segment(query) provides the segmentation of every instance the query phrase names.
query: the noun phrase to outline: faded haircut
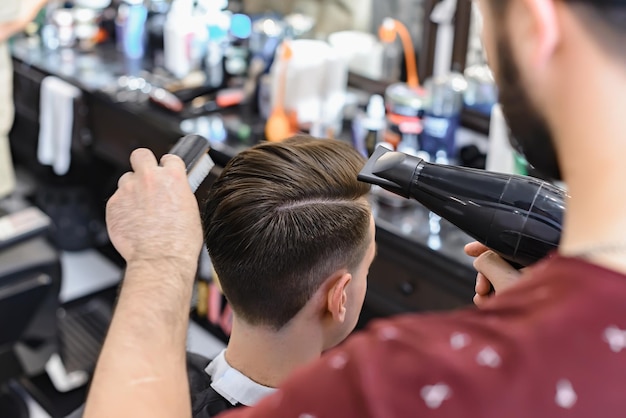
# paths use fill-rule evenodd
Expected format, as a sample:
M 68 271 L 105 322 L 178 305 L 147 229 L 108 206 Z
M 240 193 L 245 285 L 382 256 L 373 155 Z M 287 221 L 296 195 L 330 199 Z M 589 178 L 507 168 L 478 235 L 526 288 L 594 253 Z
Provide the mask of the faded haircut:
M 303 308 L 327 277 L 342 267 L 352 271 L 364 258 L 369 242 L 370 208 L 365 198 L 370 186 L 357 181 L 357 175 L 365 161 L 350 145 L 340 141 L 316 139 L 308 137 L 295 137 L 280 143 L 263 143 L 244 151 L 231 160 L 210 190 L 203 214 L 203 224 L 206 244 L 225 295 L 237 315 L 251 325 L 262 325 L 277 329 L 282 328 Z

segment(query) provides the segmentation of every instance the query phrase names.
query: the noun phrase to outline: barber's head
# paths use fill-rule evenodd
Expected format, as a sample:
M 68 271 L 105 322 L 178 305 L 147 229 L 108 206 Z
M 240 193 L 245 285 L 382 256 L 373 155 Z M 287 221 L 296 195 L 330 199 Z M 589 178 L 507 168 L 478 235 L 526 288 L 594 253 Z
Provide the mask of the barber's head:
M 552 99 L 556 97 L 567 100 L 582 100 L 576 94 L 583 84 L 572 85 L 571 72 L 584 72 L 587 64 L 600 65 L 597 61 L 598 57 L 626 67 L 626 56 L 623 51 L 623 46 L 626 41 L 626 1 L 604 0 L 479 0 L 484 23 L 483 36 L 488 58 L 500 90 L 500 101 L 513 135 L 512 142 L 526 157 L 530 164 L 544 174 L 556 179 L 561 179 L 562 167 L 557 160 L 557 150 L 568 145 L 556 143 L 555 136 L 563 137 L 568 135 L 556 120 L 559 104 Z M 589 107 L 598 103 L 588 103 Z M 585 118 L 582 111 L 579 117 Z
M 296 318 L 319 320 L 326 348 L 338 343 L 355 327 L 365 297 L 367 273 L 375 252 L 373 219 L 366 197 L 370 187 L 356 180 L 364 161 L 350 145 L 338 141 L 296 137 L 281 143 L 264 143 L 242 152 L 231 160 L 210 190 L 203 216 L 205 240 L 222 288 L 238 319 L 248 324 L 279 330 L 291 323 Z

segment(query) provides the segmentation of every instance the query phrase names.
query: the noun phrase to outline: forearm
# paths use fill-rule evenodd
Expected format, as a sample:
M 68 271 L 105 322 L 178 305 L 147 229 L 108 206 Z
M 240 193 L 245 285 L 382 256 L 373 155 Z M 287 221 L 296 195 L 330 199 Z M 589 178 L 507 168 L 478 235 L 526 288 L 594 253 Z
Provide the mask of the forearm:
M 186 272 L 177 271 L 176 264 L 161 261 L 152 265 L 145 263 L 128 266 L 114 317 L 99 359 L 87 404 L 85 417 L 182 417 L 191 416 L 189 394 L 185 364 L 185 348 L 189 309 L 194 270 L 190 267 Z
M 30 22 L 34 20 L 40 10 L 49 0 L 29 0 L 23 2 L 21 6 L 20 12 L 17 18 L 11 21 L 0 23 L 0 42 L 3 42 L 7 40 L 12 36 L 24 29 Z

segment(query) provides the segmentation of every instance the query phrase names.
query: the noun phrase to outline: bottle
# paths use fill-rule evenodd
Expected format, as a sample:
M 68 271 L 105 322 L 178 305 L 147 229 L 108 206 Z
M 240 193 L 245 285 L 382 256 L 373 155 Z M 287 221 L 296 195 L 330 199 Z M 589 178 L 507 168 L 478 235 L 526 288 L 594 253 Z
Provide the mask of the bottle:
M 125 56 L 131 59 L 139 59 L 144 56 L 145 48 L 145 29 L 148 13 L 147 9 L 144 5 L 142 0 L 125 0 L 120 6 L 116 22 L 118 49 L 123 52 Z
M 193 25 L 192 26 L 192 36 L 190 54 L 190 71 L 201 69 L 208 52 L 209 32 L 205 22 L 205 18 L 203 15 L 202 11 L 196 8 L 196 10 L 192 18 Z
M 193 42 L 194 18 L 193 13 L 194 9 L 193 0 L 174 0 L 166 19 L 164 31 L 164 65 L 166 69 L 176 77 L 182 79 L 191 72 L 193 59 L 192 55 L 193 47 Z
M 489 171 L 510 174 L 527 175 L 526 163 L 522 156 L 517 153 L 510 144 L 509 137 L 509 129 L 505 119 L 500 104 L 495 104 L 492 109 L 491 116 L 489 138 L 489 146 L 486 163 L 486 170 Z
M 365 113 L 359 112 L 354 118 L 352 124 L 352 140 L 354 148 L 364 157 L 368 157 L 372 155 L 377 145 L 383 142 L 383 136 L 386 125 L 384 100 L 382 96 L 378 95 L 374 95 L 370 97 Z
M 456 157 L 456 131 L 460 124 L 460 117 L 463 104 L 463 94 L 467 85 L 463 75 L 455 72 L 434 77 L 427 81 L 425 87 L 427 91 L 428 103 L 425 110 L 424 129 L 420 144 L 421 150 L 428 152 L 431 156 L 431 161 L 441 157 L 441 151 L 445 152 L 447 160 L 453 161 Z
M 228 7 L 228 0 L 199 0 L 198 4 L 204 17 L 203 23 L 207 31 L 208 37 L 208 41 L 206 45 L 206 54 L 204 58 L 204 66 L 207 76 L 207 85 L 211 87 L 218 88 L 222 87 L 225 81 L 224 60 L 225 52 L 228 41 L 228 33 L 231 23 L 231 15 L 224 10 Z
M 402 52 L 401 47 L 395 39 L 393 42 L 382 42 L 383 47 L 382 56 L 382 70 L 381 79 L 390 82 L 396 82 L 400 80 Z
M 467 82 L 467 89 L 464 95 L 464 106 L 468 109 L 475 111 L 487 116 L 491 114 L 494 106 L 498 100 L 498 94 L 497 89 L 493 75 L 487 64 L 483 63 L 467 67 L 464 72 L 464 76 Z
M 366 112 L 366 116 L 362 123 L 365 130 L 365 146 L 368 153 L 368 157 L 372 155 L 378 143 L 382 142 L 382 136 L 386 126 L 384 98 L 379 95 L 374 95 L 370 97 Z
M 392 145 L 394 149 L 402 148 L 404 153 L 411 149 L 411 153 L 416 153 L 419 149 L 419 145 L 423 129 L 423 123 L 424 109 L 426 101 L 426 95 L 424 89 L 420 88 L 414 88 L 405 83 L 395 83 L 386 88 L 385 99 L 387 107 L 387 124 L 384 136 L 384 141 Z

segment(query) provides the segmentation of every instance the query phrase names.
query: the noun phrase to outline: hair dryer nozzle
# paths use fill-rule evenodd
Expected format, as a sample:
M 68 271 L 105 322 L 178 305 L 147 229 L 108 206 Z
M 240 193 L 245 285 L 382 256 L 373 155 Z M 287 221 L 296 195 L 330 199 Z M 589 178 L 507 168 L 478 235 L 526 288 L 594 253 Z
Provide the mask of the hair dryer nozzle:
M 358 176 L 358 180 L 364 182 L 380 186 L 389 191 L 406 198 L 410 197 L 411 184 L 421 166 L 422 159 L 399 152 L 391 151 L 384 147 L 378 146 Z

